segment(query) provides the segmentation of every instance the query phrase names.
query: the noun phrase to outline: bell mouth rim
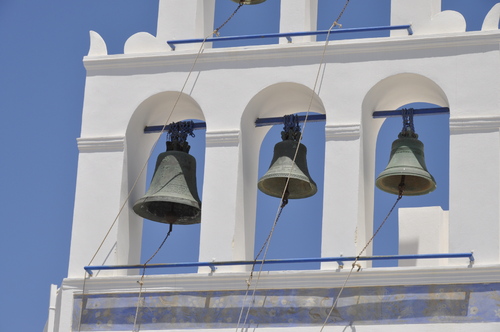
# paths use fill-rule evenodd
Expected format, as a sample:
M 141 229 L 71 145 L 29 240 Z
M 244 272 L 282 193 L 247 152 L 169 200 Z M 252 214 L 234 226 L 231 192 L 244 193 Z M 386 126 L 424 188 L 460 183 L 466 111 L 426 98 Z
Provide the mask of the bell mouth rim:
M 139 216 L 145 219 L 161 223 L 170 224 L 178 224 L 182 225 L 197 224 L 201 223 L 201 208 L 200 204 L 197 205 L 186 199 L 178 198 L 174 201 L 170 200 L 162 200 L 160 197 L 157 201 L 153 201 L 149 198 L 142 198 L 135 202 L 133 207 L 133 211 Z M 146 206 L 143 210 L 143 207 L 149 203 L 156 203 L 159 202 L 165 202 L 178 204 L 195 209 L 197 213 L 191 216 L 176 216 L 172 213 L 171 219 L 163 218 L 159 217 L 151 212 L 149 210 Z
M 312 196 L 316 194 L 318 190 L 317 186 L 314 182 L 307 179 L 297 178 L 293 178 L 291 177 L 288 185 L 297 186 L 300 182 L 303 190 L 301 190 L 299 195 L 294 194 L 297 190 L 290 190 L 289 194 L 288 199 L 298 199 L 307 198 Z M 272 176 L 267 178 L 262 177 L 258 183 L 258 189 L 263 193 L 272 197 L 281 198 L 285 189 L 284 184 L 274 185 L 269 186 L 263 184 L 273 180 Z M 275 190 L 269 189 L 271 188 L 275 188 Z M 309 185 L 309 188 L 306 186 Z

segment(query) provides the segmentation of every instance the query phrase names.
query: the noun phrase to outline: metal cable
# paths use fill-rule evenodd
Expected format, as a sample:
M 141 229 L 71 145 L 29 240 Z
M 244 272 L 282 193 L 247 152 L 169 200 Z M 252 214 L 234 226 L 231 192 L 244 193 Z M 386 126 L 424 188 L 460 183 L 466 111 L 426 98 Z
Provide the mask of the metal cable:
M 332 27 L 337 26 L 343 27 L 342 26 L 342 25 L 338 23 L 343 15 L 350 1 L 351 0 L 347 0 L 345 4 L 344 5 L 344 6 L 336 20 L 334 21 Z
M 405 175 L 402 175 L 401 180 L 399 187 L 399 194 L 395 202 L 384 219 L 380 225 L 366 244 L 356 257 L 355 261 L 352 264 L 351 270 L 349 272 L 333 303 L 327 316 L 320 330 L 322 332 L 332 314 L 345 287 L 354 269 L 357 264 L 359 258 L 370 244 L 381 229 L 392 213 L 396 206 L 403 196 L 403 194 L 405 187 L 404 183 L 405 179 Z
M 218 38 L 219 34 L 219 30 L 227 24 L 233 17 L 237 12 L 243 5 L 243 3 L 239 3 L 238 7 L 234 10 L 234 11 L 228 18 L 228 19 L 217 28 L 213 31 L 213 35 L 214 33 Z

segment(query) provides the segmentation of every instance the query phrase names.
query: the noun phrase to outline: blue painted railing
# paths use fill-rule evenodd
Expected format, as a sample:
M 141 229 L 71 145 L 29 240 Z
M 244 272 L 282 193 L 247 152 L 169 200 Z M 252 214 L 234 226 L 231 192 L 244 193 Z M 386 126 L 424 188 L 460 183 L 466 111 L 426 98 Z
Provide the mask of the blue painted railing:
M 345 261 L 367 261 L 390 260 L 426 259 L 453 258 L 468 258 L 471 265 L 474 261 L 473 253 L 444 253 L 442 254 L 427 254 L 405 255 L 392 255 L 370 256 L 362 256 L 358 257 L 354 256 L 346 257 L 308 258 L 288 259 L 276 259 L 244 261 L 200 262 L 172 263 L 153 264 L 143 265 L 140 264 L 136 265 L 86 266 L 84 268 L 89 275 L 93 275 L 93 271 L 108 270 L 139 269 L 145 268 L 149 269 L 154 268 L 167 268 L 190 267 L 210 267 L 213 272 L 217 266 L 255 265 L 268 264 L 301 263 L 330 262 L 335 262 L 339 264 L 339 267 L 343 267 Z
M 299 32 L 273 33 L 267 34 L 259 34 L 236 36 L 219 37 L 190 39 L 172 40 L 166 41 L 173 51 L 175 49 L 175 45 L 180 44 L 186 44 L 206 42 L 214 42 L 238 40 L 257 39 L 266 38 L 283 37 L 287 38 L 290 43 L 291 41 L 291 37 L 317 35 L 327 35 L 330 31 L 330 34 L 345 33 L 377 31 L 398 30 L 407 30 L 409 35 L 414 34 L 410 25 L 398 25 L 394 26 L 365 27 L 357 28 L 350 28 L 326 30 Z

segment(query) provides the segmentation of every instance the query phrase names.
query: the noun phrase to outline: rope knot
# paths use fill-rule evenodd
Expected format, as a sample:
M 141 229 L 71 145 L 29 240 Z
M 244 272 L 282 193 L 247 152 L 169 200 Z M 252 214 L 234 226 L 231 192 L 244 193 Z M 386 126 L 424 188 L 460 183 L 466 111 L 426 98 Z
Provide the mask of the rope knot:
M 288 203 L 288 199 L 289 195 L 288 186 L 287 187 L 285 190 L 285 192 L 283 196 L 281 208 L 284 208 Z

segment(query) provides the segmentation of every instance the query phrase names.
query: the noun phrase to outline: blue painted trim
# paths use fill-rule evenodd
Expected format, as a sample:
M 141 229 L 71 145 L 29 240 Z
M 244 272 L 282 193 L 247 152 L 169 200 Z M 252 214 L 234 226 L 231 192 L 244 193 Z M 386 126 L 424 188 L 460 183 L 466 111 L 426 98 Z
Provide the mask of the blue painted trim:
M 421 115 L 442 114 L 449 114 L 450 112 L 448 107 L 441 107 L 437 108 L 432 108 L 414 109 L 413 114 L 414 115 Z M 392 110 L 390 111 L 376 111 L 372 113 L 373 118 L 391 117 L 402 116 L 402 110 Z
M 260 34 L 236 36 L 218 37 L 207 38 L 205 39 L 200 38 L 194 39 L 172 40 L 166 41 L 173 51 L 175 49 L 175 45 L 180 44 L 200 43 L 204 41 L 209 42 L 230 41 L 237 40 L 256 39 L 263 38 L 286 37 L 289 42 L 291 42 L 291 37 L 317 35 L 325 35 L 330 32 L 331 34 L 338 33 L 363 32 L 372 31 L 399 30 L 407 30 L 409 35 L 413 35 L 413 32 L 410 25 L 398 25 L 394 26 L 365 27 L 359 28 L 352 28 L 325 30 L 313 31 L 280 33 Z
M 191 267 L 197 267 L 208 266 L 214 271 L 217 266 L 253 265 L 268 264 L 297 263 L 330 262 L 337 262 L 341 268 L 343 266 L 345 261 L 363 261 L 411 259 L 428 259 L 451 258 L 469 258 L 471 264 L 474 262 L 473 253 L 456 253 L 444 254 L 429 254 L 407 255 L 391 255 L 371 256 L 355 257 L 357 256 L 341 257 L 311 258 L 281 259 L 258 260 L 252 261 L 232 261 L 210 262 L 197 262 L 175 263 L 169 263 L 142 265 L 135 265 L 91 266 L 85 266 L 84 268 L 87 273 L 92 276 L 94 270 L 119 270 L 126 269 L 155 268 Z

